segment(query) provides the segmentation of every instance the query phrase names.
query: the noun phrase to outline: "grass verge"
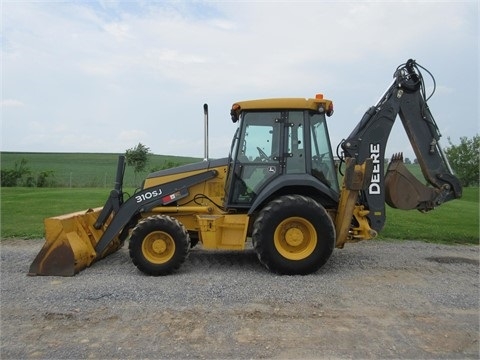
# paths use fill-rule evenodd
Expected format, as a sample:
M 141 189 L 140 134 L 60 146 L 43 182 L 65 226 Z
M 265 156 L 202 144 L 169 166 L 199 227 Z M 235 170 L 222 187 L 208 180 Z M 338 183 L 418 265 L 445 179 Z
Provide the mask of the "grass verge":
M 0 230 L 2 238 L 16 237 L 25 238 L 36 238 L 43 237 L 43 218 L 79 211 L 104 205 L 110 190 L 94 188 L 1 188 L 1 225 Z M 382 239 L 392 239 L 421 240 L 430 242 L 475 244 L 479 244 L 479 188 L 465 188 L 463 198 L 443 204 L 436 210 L 426 213 L 421 213 L 417 211 L 405 211 L 387 208 L 387 221 L 385 227 L 378 237 Z
M 421 240 L 429 242 L 459 244 L 479 244 L 479 188 L 465 188 L 463 191 L 463 198 L 445 203 L 435 210 L 425 213 L 421 213 L 417 211 L 404 211 L 387 207 L 386 211 L 387 217 L 385 228 L 379 235 L 379 239 L 392 239 Z

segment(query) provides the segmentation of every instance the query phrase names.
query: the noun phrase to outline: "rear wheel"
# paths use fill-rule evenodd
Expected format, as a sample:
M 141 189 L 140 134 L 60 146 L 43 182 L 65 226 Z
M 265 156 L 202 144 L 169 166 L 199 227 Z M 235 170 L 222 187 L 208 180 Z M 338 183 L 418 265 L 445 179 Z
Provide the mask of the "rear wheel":
M 260 212 L 255 222 L 252 237 L 254 248 L 261 263 L 273 272 L 291 275 L 313 273 L 326 263 L 334 249 L 335 243 L 335 234 L 334 225 L 326 210 L 318 203 L 312 199 L 301 195 L 287 195 L 272 201 Z
M 156 215 L 143 220 L 134 228 L 130 238 L 129 249 L 130 256 L 135 266 L 144 273 L 155 276 L 170 274 L 181 266 L 187 257 L 190 249 L 190 238 L 184 226 L 177 220 L 169 216 L 161 215 Z

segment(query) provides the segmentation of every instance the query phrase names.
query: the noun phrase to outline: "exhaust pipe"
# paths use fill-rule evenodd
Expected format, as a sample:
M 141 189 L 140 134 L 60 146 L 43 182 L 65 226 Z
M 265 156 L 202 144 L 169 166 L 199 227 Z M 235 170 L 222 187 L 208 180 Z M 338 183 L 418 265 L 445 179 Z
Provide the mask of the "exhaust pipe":
M 209 154 L 208 153 L 208 104 L 205 103 L 203 106 L 204 110 L 204 161 L 208 161 Z

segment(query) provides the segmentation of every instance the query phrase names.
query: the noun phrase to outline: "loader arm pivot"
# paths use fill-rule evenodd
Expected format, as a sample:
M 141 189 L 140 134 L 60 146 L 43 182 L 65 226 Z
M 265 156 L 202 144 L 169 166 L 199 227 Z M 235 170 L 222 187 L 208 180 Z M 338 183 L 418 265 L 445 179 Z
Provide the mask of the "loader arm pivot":
M 368 109 L 358 125 L 341 145 L 346 158 L 354 158 L 359 165 L 367 159 L 372 158 L 373 170 L 369 186 L 360 192 L 359 203 L 369 210 L 368 217 L 372 229 L 379 231 L 383 228 L 385 221 L 385 200 L 390 206 L 406 210 L 413 209 L 428 211 L 447 201 L 461 197 L 462 188 L 459 181 L 454 175 L 439 143 L 441 135 L 427 104 L 427 99 L 420 68 L 424 69 L 413 60 L 409 60 L 404 64 L 398 67 L 394 75 L 394 80 L 375 106 Z M 412 175 L 403 164 L 403 156 L 399 154 L 394 155 L 386 173 L 384 169 L 385 163 L 385 150 L 389 135 L 398 114 L 399 115 L 426 181 L 431 186 L 426 186 Z

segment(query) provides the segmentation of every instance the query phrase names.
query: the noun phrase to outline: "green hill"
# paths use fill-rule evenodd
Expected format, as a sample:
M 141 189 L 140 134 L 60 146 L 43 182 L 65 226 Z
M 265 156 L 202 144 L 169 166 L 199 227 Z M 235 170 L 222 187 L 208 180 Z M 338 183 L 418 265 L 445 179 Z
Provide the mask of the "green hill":
M 51 172 L 49 178 L 51 186 L 60 187 L 89 187 L 110 188 L 113 186 L 118 158 L 119 154 L 107 153 L 44 153 L 22 152 L 0 152 L 1 165 L 1 169 L 10 169 L 15 166 L 15 162 L 20 162 L 23 158 L 27 161 L 26 166 L 31 171 L 31 175 L 35 178 L 41 172 Z M 124 181 L 124 185 L 128 187 L 133 187 L 138 186 L 147 173 L 156 170 L 201 161 L 199 158 L 174 156 L 166 155 L 152 155 L 149 155 L 149 161 L 145 172 L 137 174 L 137 184 L 135 184 L 135 180 L 133 168 L 127 166 Z

